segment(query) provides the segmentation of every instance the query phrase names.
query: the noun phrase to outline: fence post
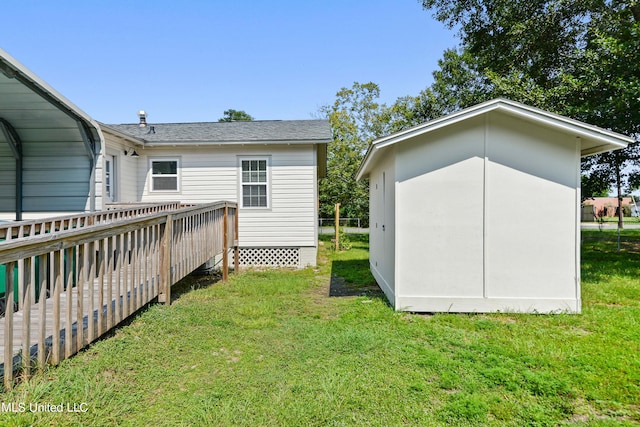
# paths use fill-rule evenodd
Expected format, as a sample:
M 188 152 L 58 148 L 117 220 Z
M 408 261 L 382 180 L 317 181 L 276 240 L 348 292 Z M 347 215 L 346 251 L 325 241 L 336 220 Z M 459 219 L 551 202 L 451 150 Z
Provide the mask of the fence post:
M 340 203 L 336 203 L 335 206 L 335 250 L 338 251 L 340 247 L 339 242 L 339 225 L 340 207 Z
M 172 246 L 173 224 L 172 214 L 168 214 L 166 220 L 160 251 L 160 287 L 158 297 L 158 301 L 161 303 L 170 304 L 171 296 L 171 258 Z
M 223 256 L 222 260 L 223 264 L 222 269 L 223 276 L 222 277 L 223 282 L 226 282 L 228 279 L 228 252 L 229 248 L 228 241 L 228 206 L 225 202 L 223 221 Z

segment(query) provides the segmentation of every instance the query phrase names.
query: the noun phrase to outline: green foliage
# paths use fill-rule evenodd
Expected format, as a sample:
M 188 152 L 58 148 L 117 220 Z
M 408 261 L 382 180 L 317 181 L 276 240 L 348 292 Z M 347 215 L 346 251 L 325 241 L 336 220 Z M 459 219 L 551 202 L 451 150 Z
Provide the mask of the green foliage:
M 224 111 L 224 116 L 217 121 L 221 122 L 244 121 L 251 121 L 255 118 L 242 110 L 238 110 L 230 109 Z
M 459 29 L 461 44 L 459 49 L 445 52 L 431 88 L 442 109 L 448 112 L 497 97 L 505 97 L 586 122 L 601 127 L 637 137 L 640 133 L 640 74 L 632 64 L 640 64 L 640 6 L 634 1 L 594 2 L 590 0 L 571 0 L 563 2 L 544 0 L 422 0 L 424 8 L 433 10 L 435 17 L 450 27 Z M 589 192 L 600 193 L 603 186 L 616 186 L 620 195 L 640 186 L 640 146 L 637 142 L 625 149 L 588 158 L 583 164 L 583 172 L 590 180 Z
M 361 162 L 368 147 L 372 140 L 382 135 L 384 125 L 379 116 L 383 106 L 377 102 L 380 92 L 379 86 L 371 82 L 363 84 L 355 82 L 351 88 L 342 88 L 336 95 L 336 99 L 333 105 L 322 107 L 321 112 L 329 120 L 333 135 L 333 141 L 329 143 L 327 161 L 327 177 L 321 180 L 319 185 L 320 217 L 332 217 L 334 213 L 334 204 L 341 203 L 341 217 L 363 218 L 368 223 L 368 182 L 364 181 L 356 182 L 355 177 Z
M 344 233 L 344 228 L 341 227 L 339 230 L 340 231 L 339 238 L 339 246 L 337 249 L 339 251 L 347 251 L 351 249 L 352 247 L 352 243 L 350 238 L 348 234 Z M 332 245 L 331 249 L 336 251 L 336 247 L 335 242 L 333 242 Z
M 333 141 L 328 145 L 327 177 L 321 180 L 319 188 L 320 210 L 320 217 L 332 217 L 335 203 L 341 203 L 341 217 L 360 218 L 367 224 L 369 215 L 368 202 L 368 180 L 356 182 L 355 177 L 366 152 L 373 140 L 397 131 L 413 126 L 440 115 L 436 100 L 432 92 L 427 90 L 414 97 L 410 96 L 400 97 L 391 107 L 379 102 L 380 90 L 378 85 L 371 82 L 362 84 L 355 82 L 351 88 L 342 88 L 336 95 L 336 99 L 333 104 L 322 107 L 321 112 L 329 121 L 332 129 Z
M 590 175 L 581 175 L 581 194 L 583 200 L 596 197 L 607 197 L 612 183 L 609 181 L 609 177 L 605 174 L 601 174 L 598 170 L 593 170 Z

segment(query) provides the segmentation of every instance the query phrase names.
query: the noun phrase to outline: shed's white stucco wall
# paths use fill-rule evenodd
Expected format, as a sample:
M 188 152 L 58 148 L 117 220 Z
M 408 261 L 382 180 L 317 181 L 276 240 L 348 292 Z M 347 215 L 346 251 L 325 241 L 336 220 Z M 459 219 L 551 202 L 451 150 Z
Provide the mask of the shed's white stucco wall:
M 501 311 L 544 312 L 559 311 L 580 312 L 579 259 L 579 144 L 573 136 L 500 113 L 488 113 L 414 137 L 395 146 L 395 153 L 371 168 L 371 186 L 388 162 L 395 162 L 396 197 L 385 202 L 395 211 L 395 270 L 374 269 L 374 257 L 380 256 L 377 246 L 381 243 L 371 234 L 372 270 L 383 290 L 388 282 L 394 283 L 392 303 L 399 310 L 430 312 L 435 311 L 468 312 Z M 372 216 L 382 199 L 371 189 Z
M 462 123 L 456 128 L 445 128 L 398 146 L 397 150 L 398 176 L 397 218 L 398 276 L 398 309 L 414 309 L 425 298 L 448 298 L 462 296 L 473 298 L 483 298 L 483 175 L 484 165 L 483 122 L 481 118 Z
M 370 235 L 370 268 L 377 282 L 385 293 L 389 301 L 395 301 L 396 292 L 395 287 L 395 248 L 396 234 L 395 201 L 396 195 L 395 162 L 394 156 L 390 155 L 381 160 L 376 169 L 370 176 L 369 188 L 370 194 Z

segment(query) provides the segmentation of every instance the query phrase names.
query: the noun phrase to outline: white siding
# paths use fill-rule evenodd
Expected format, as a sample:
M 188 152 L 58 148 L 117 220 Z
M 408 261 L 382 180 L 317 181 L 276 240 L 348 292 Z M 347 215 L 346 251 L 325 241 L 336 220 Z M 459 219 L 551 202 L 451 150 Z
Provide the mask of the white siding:
M 239 219 L 239 240 L 242 247 L 296 247 L 317 245 L 316 194 L 317 165 L 315 159 L 315 148 L 311 145 L 270 146 L 235 145 L 231 147 L 148 148 L 138 151 L 141 155 L 138 161 L 138 183 L 141 202 L 154 201 L 179 200 L 188 203 L 205 203 L 221 200 L 238 201 L 240 189 L 239 174 L 239 156 L 270 157 L 270 207 L 266 209 L 241 209 Z M 150 158 L 178 158 L 180 163 L 179 178 L 179 192 L 150 192 Z
M 139 175 L 138 168 L 141 161 L 141 157 L 135 158 L 130 156 L 130 152 L 135 147 L 137 152 L 141 151 L 131 143 L 128 144 L 120 139 L 115 137 L 108 133 L 104 132 L 106 143 L 106 153 L 113 156 L 116 162 L 115 178 L 116 188 L 116 202 L 135 202 L 139 200 L 139 188 L 138 181 Z M 104 162 L 104 156 L 101 155 L 98 161 L 99 168 L 96 183 L 100 196 L 105 192 L 103 176 Z M 127 150 L 127 155 L 123 154 Z

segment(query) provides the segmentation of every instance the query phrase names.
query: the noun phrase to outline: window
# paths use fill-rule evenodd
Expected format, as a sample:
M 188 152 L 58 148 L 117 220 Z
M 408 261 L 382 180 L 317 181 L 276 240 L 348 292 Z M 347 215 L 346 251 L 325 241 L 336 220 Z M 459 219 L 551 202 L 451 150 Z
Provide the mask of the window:
M 178 191 L 178 160 L 151 160 L 151 191 Z
M 116 201 L 116 177 L 115 173 L 116 169 L 116 160 L 114 156 L 110 155 L 105 155 L 105 167 L 104 171 L 105 191 L 105 197 L 108 202 L 112 202 Z
M 268 184 L 267 159 L 241 159 L 241 166 L 242 207 L 268 207 Z

